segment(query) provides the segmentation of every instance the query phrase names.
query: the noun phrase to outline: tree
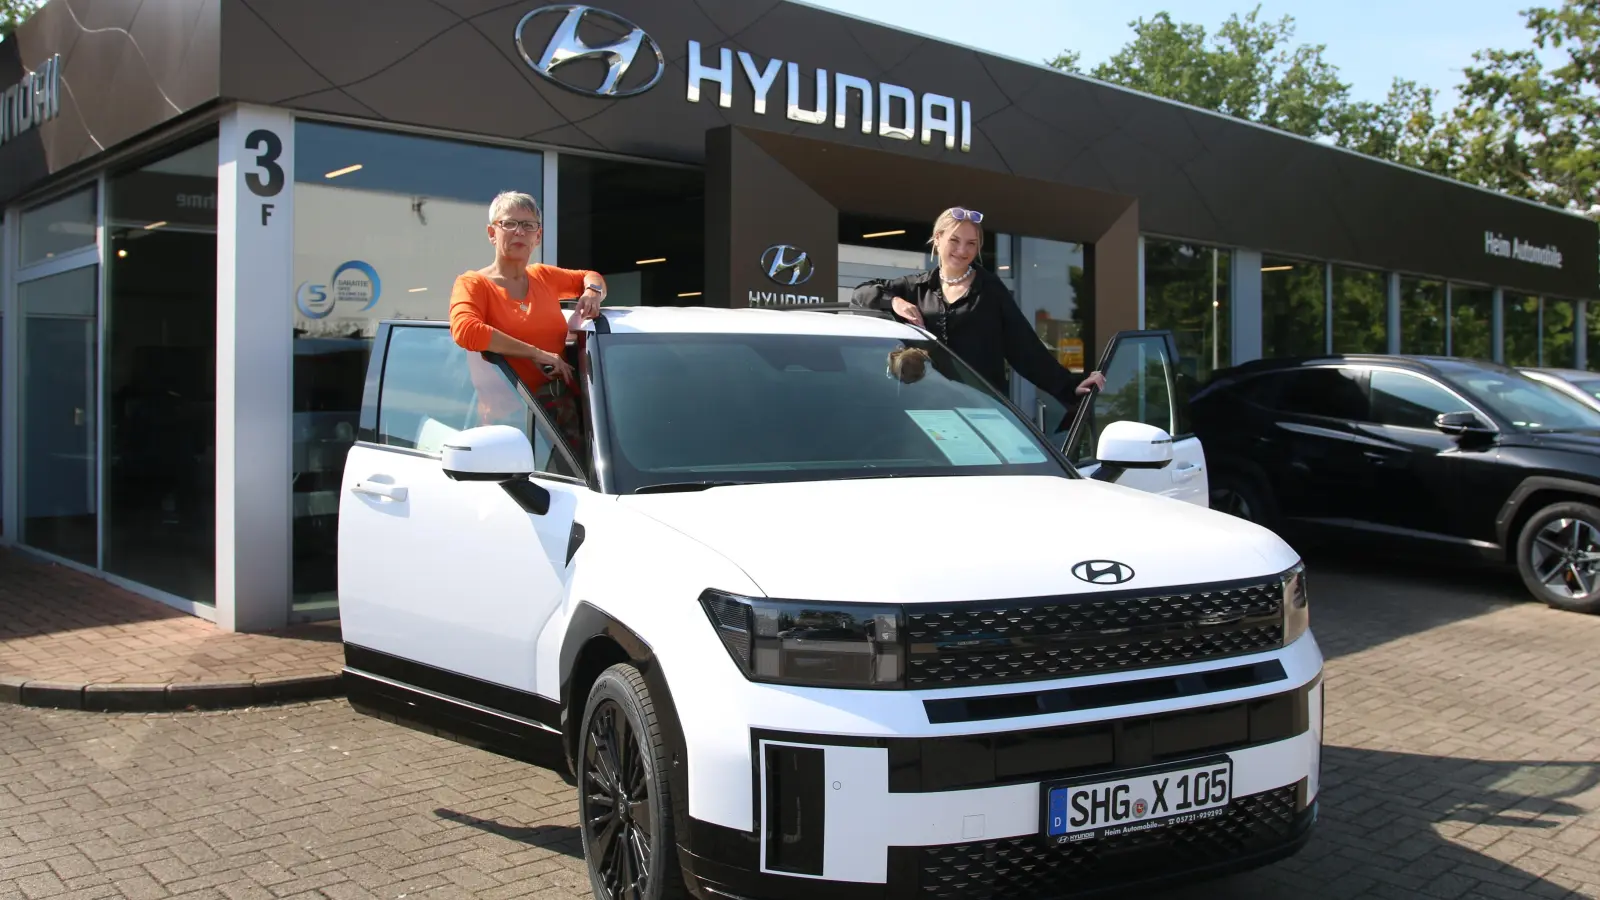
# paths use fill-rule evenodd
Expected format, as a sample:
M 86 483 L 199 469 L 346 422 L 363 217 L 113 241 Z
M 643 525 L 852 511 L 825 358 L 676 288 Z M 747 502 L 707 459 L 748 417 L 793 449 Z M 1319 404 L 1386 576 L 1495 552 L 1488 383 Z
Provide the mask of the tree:
M 44 0 L 0 0 L 0 40 L 8 38 L 16 28 L 43 4 Z
M 1203 25 L 1174 22 L 1167 12 L 1129 23 L 1135 36 L 1129 44 L 1088 73 L 1091 77 L 1313 138 L 1336 139 L 1346 121 L 1350 86 L 1338 78 L 1337 68 L 1323 59 L 1324 45 L 1289 46 L 1295 31 L 1292 17 L 1286 16 L 1274 22 L 1260 20 L 1259 6 L 1241 18 L 1235 13 L 1209 38 Z M 1068 51 L 1047 62 L 1055 68 L 1081 74 L 1079 53 Z

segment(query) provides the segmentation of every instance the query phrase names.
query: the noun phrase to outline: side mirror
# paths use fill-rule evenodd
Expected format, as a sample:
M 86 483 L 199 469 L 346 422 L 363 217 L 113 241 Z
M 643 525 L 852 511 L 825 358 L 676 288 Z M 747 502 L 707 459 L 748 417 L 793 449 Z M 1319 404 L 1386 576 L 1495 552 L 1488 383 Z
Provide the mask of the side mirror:
M 1166 431 L 1158 427 L 1132 421 L 1118 421 L 1108 424 L 1102 432 L 1097 445 L 1097 458 L 1103 466 L 1114 466 L 1121 469 L 1159 469 L 1171 464 L 1173 457 L 1172 438 Z
M 1483 435 L 1495 433 L 1493 429 L 1479 419 L 1477 415 L 1470 411 L 1458 411 L 1439 414 L 1434 421 L 1436 428 L 1442 432 L 1453 435 Z
M 453 436 L 443 445 L 442 468 L 446 477 L 456 481 L 486 481 L 499 483 L 526 512 L 541 516 L 549 511 L 551 497 L 547 490 L 528 479 L 536 470 L 533 449 L 526 435 L 514 427 L 502 425 L 487 425 L 464 430 Z

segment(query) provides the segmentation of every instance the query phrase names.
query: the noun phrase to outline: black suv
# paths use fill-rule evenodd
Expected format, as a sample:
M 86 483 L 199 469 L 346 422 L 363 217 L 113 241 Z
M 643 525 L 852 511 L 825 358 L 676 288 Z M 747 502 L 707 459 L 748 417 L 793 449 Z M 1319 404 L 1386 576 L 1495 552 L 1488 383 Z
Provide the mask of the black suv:
M 1351 355 L 1258 361 L 1219 371 L 1192 399 L 1193 427 L 1208 457 L 1212 506 L 1271 527 L 1290 539 L 1354 541 L 1379 550 L 1515 565 L 1530 593 L 1555 608 L 1600 613 L 1600 411 L 1511 368 L 1484 361 L 1428 357 Z

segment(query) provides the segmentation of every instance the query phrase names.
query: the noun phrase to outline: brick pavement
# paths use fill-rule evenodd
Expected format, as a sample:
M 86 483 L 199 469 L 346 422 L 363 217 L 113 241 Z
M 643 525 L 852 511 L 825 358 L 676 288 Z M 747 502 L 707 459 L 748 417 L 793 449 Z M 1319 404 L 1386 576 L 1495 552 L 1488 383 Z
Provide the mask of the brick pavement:
M 227 633 L 209 622 L 64 566 L 39 561 L 14 550 L 0 550 L 0 702 L 129 710 L 181 708 L 191 705 L 226 706 L 337 695 L 342 654 L 337 622 L 302 626 L 270 634 Z
M 341 699 L 261 709 L 194 713 L 102 714 L 0 706 L 0 900 L 49 897 L 318 898 L 575 898 L 589 895 L 578 847 L 572 789 L 550 772 L 354 714 Z M 1600 898 L 1600 618 L 1557 613 L 1522 600 L 1515 582 L 1456 576 L 1431 584 L 1389 572 L 1338 572 L 1313 569 L 1313 623 L 1330 659 L 1323 816 L 1315 839 L 1295 858 L 1254 873 L 1160 895 L 1160 900 L 1391 898 Z

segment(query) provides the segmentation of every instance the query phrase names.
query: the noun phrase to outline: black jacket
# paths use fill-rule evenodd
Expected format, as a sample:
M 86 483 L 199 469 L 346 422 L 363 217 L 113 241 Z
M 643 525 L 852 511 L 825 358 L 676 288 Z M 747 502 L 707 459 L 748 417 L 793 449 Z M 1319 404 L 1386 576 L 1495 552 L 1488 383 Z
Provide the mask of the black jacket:
M 854 307 L 893 312 L 892 300 L 896 295 L 918 306 L 927 329 L 1003 394 L 1006 390 L 1005 362 L 1042 391 L 1071 407 L 1076 404 L 1075 388 L 1087 377 L 1062 367 L 1030 326 L 1011 294 L 999 277 L 984 269 L 973 266 L 975 282 L 964 298 L 948 306 L 942 298 L 942 286 L 937 269 L 890 280 L 877 279 L 857 286 L 851 299 Z

